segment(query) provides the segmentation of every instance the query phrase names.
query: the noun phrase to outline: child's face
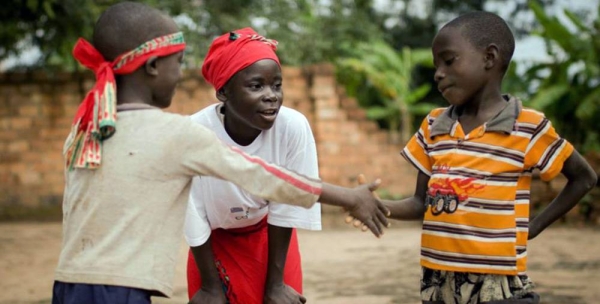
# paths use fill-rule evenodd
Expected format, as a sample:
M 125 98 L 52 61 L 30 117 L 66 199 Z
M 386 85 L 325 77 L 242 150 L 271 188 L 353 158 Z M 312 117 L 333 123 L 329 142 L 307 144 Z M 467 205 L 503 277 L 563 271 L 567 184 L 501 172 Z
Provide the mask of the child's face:
M 159 107 L 164 108 L 170 106 L 176 87 L 182 76 L 181 69 L 181 64 L 183 60 L 183 51 L 171 55 L 159 58 L 156 62 L 156 66 L 158 73 L 158 77 L 154 80 L 153 98 L 154 104 Z
M 275 61 L 268 59 L 262 59 L 235 74 L 226 86 L 226 98 L 225 102 L 227 119 L 233 125 L 245 128 L 249 127 L 256 130 L 265 130 L 270 129 L 273 125 L 283 101 L 282 78 L 281 70 L 279 66 Z
M 434 39 L 432 48 L 434 63 L 436 70 L 434 78 L 438 85 L 438 89 L 449 103 L 457 106 L 462 105 L 470 101 L 479 93 L 485 85 L 488 77 L 485 66 L 485 52 L 477 49 L 467 40 L 462 36 L 459 29 L 450 27 L 451 28 L 443 28 Z

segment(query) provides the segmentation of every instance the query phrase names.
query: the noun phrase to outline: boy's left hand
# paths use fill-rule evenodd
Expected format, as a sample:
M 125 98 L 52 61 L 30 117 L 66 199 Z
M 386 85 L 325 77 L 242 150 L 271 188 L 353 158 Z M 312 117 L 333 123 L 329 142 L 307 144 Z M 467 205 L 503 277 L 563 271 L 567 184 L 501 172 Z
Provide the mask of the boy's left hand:
M 292 288 L 285 284 L 281 284 L 283 285 L 273 286 L 268 288 L 265 292 L 263 304 L 301 304 L 306 303 L 306 298 L 297 292 Z

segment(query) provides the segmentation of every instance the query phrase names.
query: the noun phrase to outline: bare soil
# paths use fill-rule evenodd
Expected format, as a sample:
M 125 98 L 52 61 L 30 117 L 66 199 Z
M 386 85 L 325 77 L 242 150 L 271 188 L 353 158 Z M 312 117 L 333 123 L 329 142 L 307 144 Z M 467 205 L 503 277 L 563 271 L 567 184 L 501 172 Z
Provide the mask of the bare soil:
M 419 303 L 419 282 L 420 268 L 418 264 L 420 229 L 417 225 L 394 222 L 395 226 L 385 232 L 383 239 L 377 239 L 368 233 L 362 233 L 344 225 L 342 215 L 324 217 L 324 230 L 319 232 L 300 231 L 299 236 L 303 262 L 305 295 L 310 303 L 352 304 L 357 303 Z M 542 303 L 600 303 L 600 230 L 596 228 L 555 227 L 546 231 L 537 239 L 530 243 L 529 256 L 529 274 L 536 284 L 537 291 L 542 295 Z M 5 223 L 0 225 L 0 292 L 0 303 L 50 303 L 53 275 L 61 245 L 61 223 Z M 172 299 L 154 298 L 152 303 L 167 304 L 188 302 L 184 273 L 186 248 L 182 241 L 175 285 L 175 293 Z

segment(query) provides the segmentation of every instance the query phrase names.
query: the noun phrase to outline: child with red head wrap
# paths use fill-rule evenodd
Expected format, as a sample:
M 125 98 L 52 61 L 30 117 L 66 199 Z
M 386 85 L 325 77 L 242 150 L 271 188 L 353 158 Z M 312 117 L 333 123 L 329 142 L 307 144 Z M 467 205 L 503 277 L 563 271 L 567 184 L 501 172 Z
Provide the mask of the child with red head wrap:
M 247 195 L 236 185 L 213 178 L 202 177 L 193 181 L 186 223 L 186 238 L 192 249 L 188 261 L 188 292 L 194 303 L 209 303 L 216 298 L 216 302 L 223 301 L 224 295 L 231 304 L 278 303 L 302 303 L 306 300 L 302 295 L 302 275 L 299 251 L 295 228 L 321 230 L 320 208 L 318 204 L 309 209 L 300 208 L 267 201 Z M 244 28 L 218 37 L 212 44 L 202 67 L 202 73 L 207 81 L 215 87 L 217 99 L 222 102 L 208 107 L 193 115 L 192 120 L 213 130 L 219 138 L 228 144 L 273 163 L 289 167 L 301 174 L 311 177 L 318 177 L 318 166 L 315 143 L 308 121 L 301 113 L 283 106 L 282 76 L 279 60 L 275 53 L 277 42 L 260 36 L 250 28 Z
M 192 122 L 188 117 L 161 111 L 170 105 L 177 84 L 181 77 L 181 65 L 185 45 L 182 34 L 173 20 L 161 12 L 138 2 L 121 2 L 108 8 L 100 17 L 95 26 L 92 44 L 80 39 L 74 50 L 74 58 L 95 72 L 97 82 L 80 106 L 73 122 L 72 131 L 65 143 L 65 185 L 63 206 L 63 243 L 55 275 L 52 303 L 117 303 L 146 304 L 151 302 L 151 296 L 170 296 L 173 291 L 172 285 L 187 199 L 192 179 L 196 176 L 215 176 L 232 182 L 246 190 L 245 195 L 310 208 L 317 200 L 350 209 L 362 222 L 379 218 L 385 211 L 381 203 L 373 198 L 368 187 L 349 189 L 334 186 L 267 162 L 224 144 L 207 128 Z M 378 236 L 384 220 L 375 220 L 372 227 Z

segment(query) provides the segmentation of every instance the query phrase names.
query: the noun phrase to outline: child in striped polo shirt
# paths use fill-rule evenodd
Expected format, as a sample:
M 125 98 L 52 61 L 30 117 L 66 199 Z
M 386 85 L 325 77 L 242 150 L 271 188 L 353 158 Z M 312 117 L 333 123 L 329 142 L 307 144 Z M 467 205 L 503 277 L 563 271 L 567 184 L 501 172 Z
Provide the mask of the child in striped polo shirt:
M 539 303 L 539 296 L 532 292 L 533 285 L 526 275 L 527 242 L 569 211 L 595 184 L 597 178 L 593 170 L 572 145 L 557 134 L 549 121 L 542 113 L 523 107 L 518 99 L 501 94 L 502 79 L 509 65 L 514 49 L 514 37 L 504 20 L 494 14 L 483 12 L 473 12 L 456 18 L 444 26 L 434 39 L 432 49 L 436 69 L 435 80 L 442 95 L 450 103 L 450 107 L 432 110 L 402 152 L 403 156 L 419 170 L 415 195 L 405 200 L 384 202 L 391 210 L 391 218 L 403 220 L 418 220 L 424 216 L 421 247 L 421 263 L 422 267 L 421 294 L 423 303 Z M 548 181 L 562 173 L 569 181 L 560 193 L 540 214 L 530 221 L 529 206 L 532 171 L 539 169 L 541 179 Z

